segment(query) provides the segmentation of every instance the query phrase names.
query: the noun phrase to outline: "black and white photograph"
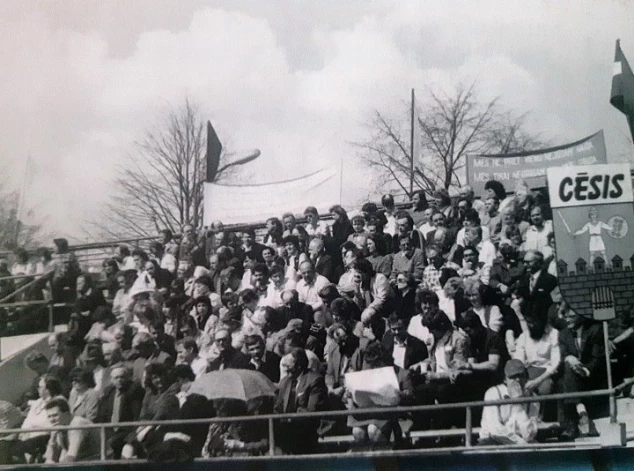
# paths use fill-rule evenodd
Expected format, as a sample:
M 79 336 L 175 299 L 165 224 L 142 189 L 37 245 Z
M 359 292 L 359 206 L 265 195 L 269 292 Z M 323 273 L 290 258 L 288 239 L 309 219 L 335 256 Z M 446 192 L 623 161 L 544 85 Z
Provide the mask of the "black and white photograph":
M 245 470 L 566 469 L 601 470 L 630 469 L 634 456 L 634 71 L 634 3 L 628 0 L 33 0 L 0 1 L 0 395 L 0 469 L 48 469 L 70 466 L 149 468 L 156 465 Z

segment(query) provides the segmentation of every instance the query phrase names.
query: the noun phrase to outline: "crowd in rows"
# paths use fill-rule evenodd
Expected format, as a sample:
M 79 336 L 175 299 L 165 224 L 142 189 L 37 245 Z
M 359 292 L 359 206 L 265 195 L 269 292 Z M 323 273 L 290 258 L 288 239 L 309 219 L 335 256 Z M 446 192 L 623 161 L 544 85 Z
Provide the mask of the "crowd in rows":
M 606 364 L 601 327 L 570 309 L 559 295 L 551 212 L 541 194 L 519 182 L 510 197 L 501 182 L 489 181 L 479 199 L 469 186 L 462 187 L 457 199 L 441 188 L 431 195 L 419 190 L 412 195 L 410 209 L 397 209 L 392 195 L 384 195 L 380 206 L 368 202 L 351 219 L 341 205 L 330 208 L 331 223 L 324 220 L 314 207 L 308 207 L 299 221 L 292 213 L 268 220 L 263 235 L 249 229 L 231 233 L 219 221 L 200 233 L 186 225 L 177 239 L 166 229 L 145 250 L 121 245 L 105 263 L 99 280 L 81 271 L 65 240 L 56 240 L 57 254 L 42 253 L 38 267 L 29 266 L 28 254 L 13 265 L 12 274 L 53 273 L 36 286 L 57 301 L 73 302 L 66 331 L 49 337 L 50 357 L 32 351 L 25 363 L 38 377 L 20 405 L 5 404 L 5 419 L 34 431 L 2 439 L 5 462 L 66 462 L 99 456 L 98 432 L 91 430 L 48 433 L 36 430 L 47 426 L 283 413 L 354 409 L 359 406 L 346 383 L 346 373 L 392 367 L 397 377 L 400 405 L 438 404 L 581 391 L 606 387 Z M 112 458 L 148 457 L 184 446 L 191 457 L 265 453 L 268 449 L 267 423 L 239 422 L 214 424 L 108 428 L 107 454 Z M 277 422 L 275 444 L 281 453 L 299 454 L 316 452 L 320 435 L 351 433 L 355 446 L 399 445 L 410 430 L 433 430 L 464 426 L 464 411 L 450 409 L 439 412 L 391 416 L 383 414 L 350 414 L 348 418 L 287 420 Z M 536 439 L 540 423 L 554 417 L 562 426 L 562 440 L 595 432 L 591 418 L 602 413 L 602 401 L 567 400 L 549 407 L 535 404 L 474 408 L 481 443 L 525 443 Z M 189 391 L 207 372 L 240 369 L 260 371 L 275 386 L 277 397 L 253 401 L 211 400 Z M 632 328 L 625 328 L 611 340 L 609 354 L 626 365 L 625 375 L 631 375 Z

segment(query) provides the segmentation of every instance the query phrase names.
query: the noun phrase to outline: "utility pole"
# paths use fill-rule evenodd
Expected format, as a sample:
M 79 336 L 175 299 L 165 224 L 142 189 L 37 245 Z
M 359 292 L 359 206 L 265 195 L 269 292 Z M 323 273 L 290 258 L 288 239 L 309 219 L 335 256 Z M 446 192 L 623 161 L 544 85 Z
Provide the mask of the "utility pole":
M 411 93 L 411 115 L 410 150 L 410 176 L 409 197 L 411 198 L 413 193 L 414 179 L 414 146 L 415 124 L 415 92 L 413 87 Z

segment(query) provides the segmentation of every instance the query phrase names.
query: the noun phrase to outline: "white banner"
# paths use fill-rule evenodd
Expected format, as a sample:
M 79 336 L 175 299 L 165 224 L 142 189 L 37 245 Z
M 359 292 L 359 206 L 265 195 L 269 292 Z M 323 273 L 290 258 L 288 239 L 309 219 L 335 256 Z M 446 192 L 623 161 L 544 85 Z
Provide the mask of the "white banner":
M 632 180 L 630 176 L 630 164 L 611 164 L 549 168 L 547 173 L 550 202 L 551 207 L 555 208 L 622 203 L 628 203 L 633 201 Z
M 222 221 L 225 225 L 261 222 L 270 217 L 281 217 L 283 213 L 290 212 L 297 214 L 301 214 L 307 206 L 316 206 L 320 212 L 327 212 L 329 205 L 336 202 L 335 198 L 338 193 L 330 182 L 337 182 L 333 179 L 337 172 L 332 169 L 323 169 L 306 176 L 291 180 L 262 184 L 240 185 L 226 185 L 211 183 L 205 183 L 204 192 L 204 225 L 209 226 L 214 221 Z

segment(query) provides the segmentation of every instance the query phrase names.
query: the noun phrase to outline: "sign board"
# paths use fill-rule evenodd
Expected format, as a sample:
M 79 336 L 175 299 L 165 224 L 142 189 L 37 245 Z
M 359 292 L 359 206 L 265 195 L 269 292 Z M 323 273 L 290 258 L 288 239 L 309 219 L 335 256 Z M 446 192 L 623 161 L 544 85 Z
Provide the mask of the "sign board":
M 556 147 L 526 152 L 507 154 L 491 154 L 471 155 L 467 156 L 467 181 L 474 189 L 476 195 L 484 195 L 484 186 L 488 180 L 495 180 L 503 183 L 508 192 L 513 190 L 516 180 L 523 180 L 527 182 L 530 188 L 546 187 L 546 170 L 553 167 L 607 163 L 603 130 L 576 142 Z
M 547 173 L 550 202 L 553 209 L 553 225 L 556 247 L 556 255 L 561 294 L 570 306 L 584 315 L 591 315 L 598 320 L 607 320 L 614 317 L 619 297 L 623 297 L 621 285 L 632 283 L 634 255 L 634 198 L 629 164 L 598 165 L 550 168 Z

